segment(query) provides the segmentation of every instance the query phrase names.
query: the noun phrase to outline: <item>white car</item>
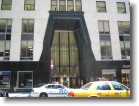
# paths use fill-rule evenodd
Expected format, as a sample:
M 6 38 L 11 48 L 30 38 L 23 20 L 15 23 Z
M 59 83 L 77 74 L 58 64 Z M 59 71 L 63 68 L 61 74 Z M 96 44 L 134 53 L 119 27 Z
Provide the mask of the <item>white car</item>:
M 46 84 L 42 86 L 37 88 L 33 88 L 31 92 L 31 97 L 66 97 L 68 88 L 61 84 Z

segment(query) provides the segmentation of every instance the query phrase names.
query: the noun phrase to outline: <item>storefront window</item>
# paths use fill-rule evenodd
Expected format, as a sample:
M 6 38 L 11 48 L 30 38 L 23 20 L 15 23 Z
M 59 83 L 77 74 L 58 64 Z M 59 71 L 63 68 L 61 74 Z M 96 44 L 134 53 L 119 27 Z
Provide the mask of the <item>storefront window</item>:
M 18 74 L 18 88 L 32 88 L 33 86 L 33 72 L 31 71 L 26 72 L 22 71 L 19 71 Z
M 106 79 L 104 80 L 113 81 L 117 81 L 116 74 L 116 70 L 114 69 L 106 69 L 102 70 L 102 78 Z
M 127 85 L 125 86 L 130 87 L 130 84 L 129 86 L 130 82 L 129 80 L 130 76 L 130 70 L 128 69 L 123 69 L 121 70 L 122 76 L 122 84 Z
M 10 71 L 0 71 L 0 90 L 1 88 L 4 89 L 9 89 L 10 87 L 10 74 L 11 76 Z

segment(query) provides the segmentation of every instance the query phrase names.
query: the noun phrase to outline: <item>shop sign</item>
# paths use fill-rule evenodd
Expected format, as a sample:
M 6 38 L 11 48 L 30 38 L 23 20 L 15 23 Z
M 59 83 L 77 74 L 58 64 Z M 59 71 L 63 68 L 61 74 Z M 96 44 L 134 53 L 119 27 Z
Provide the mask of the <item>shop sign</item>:
M 130 65 L 123 65 L 122 68 L 125 69 L 130 69 Z

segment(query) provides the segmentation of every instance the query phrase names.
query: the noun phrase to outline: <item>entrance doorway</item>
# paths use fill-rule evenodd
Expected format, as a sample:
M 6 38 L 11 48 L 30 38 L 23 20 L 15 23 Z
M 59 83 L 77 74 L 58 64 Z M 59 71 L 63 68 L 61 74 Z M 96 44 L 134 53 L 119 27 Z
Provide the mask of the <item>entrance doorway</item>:
M 51 46 L 51 61 L 53 61 L 51 65 L 51 78 L 62 78 L 62 80 L 60 80 L 62 84 L 66 84 L 66 85 L 70 86 L 72 81 L 70 79 L 71 77 L 75 77 L 78 78 L 79 76 L 79 57 L 77 41 L 75 36 L 77 36 L 79 28 L 78 24 L 79 22 L 75 20 L 56 20 L 54 26 L 52 41 Z

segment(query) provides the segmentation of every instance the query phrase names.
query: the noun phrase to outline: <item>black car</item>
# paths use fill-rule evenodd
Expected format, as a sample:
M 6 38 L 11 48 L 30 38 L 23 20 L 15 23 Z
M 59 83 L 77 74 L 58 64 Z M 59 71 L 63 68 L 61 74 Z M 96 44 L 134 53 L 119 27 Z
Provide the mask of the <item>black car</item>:
M 9 97 L 9 96 L 8 92 L 1 90 L 0 91 L 0 97 Z

